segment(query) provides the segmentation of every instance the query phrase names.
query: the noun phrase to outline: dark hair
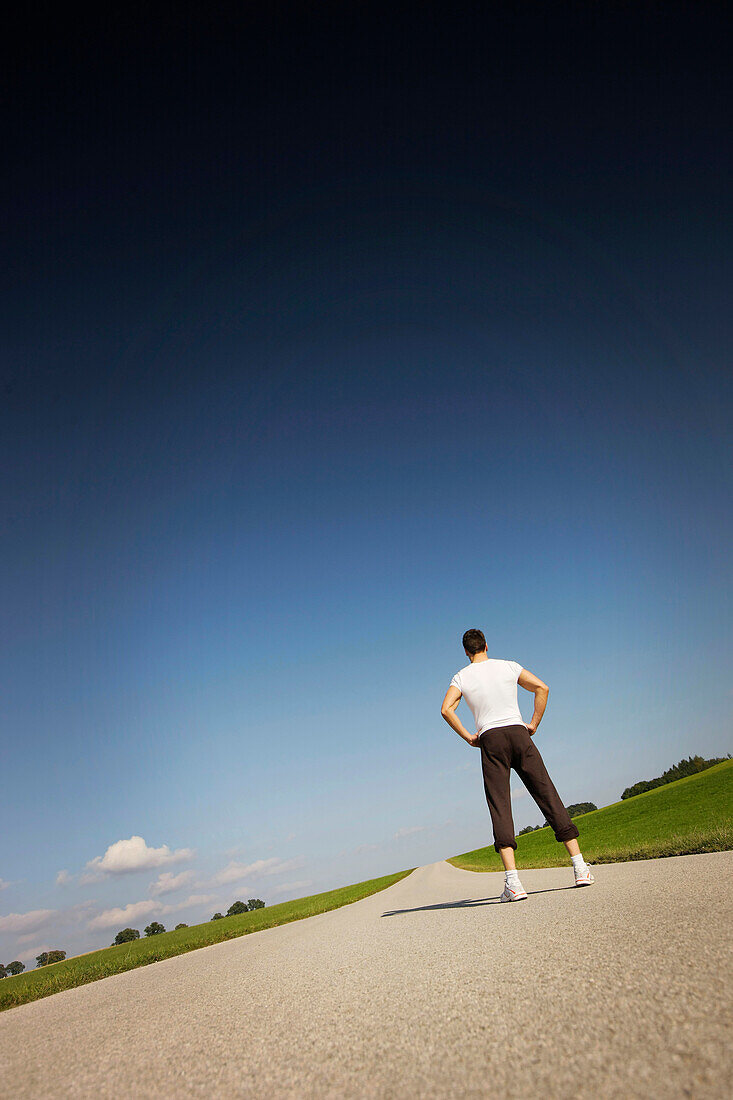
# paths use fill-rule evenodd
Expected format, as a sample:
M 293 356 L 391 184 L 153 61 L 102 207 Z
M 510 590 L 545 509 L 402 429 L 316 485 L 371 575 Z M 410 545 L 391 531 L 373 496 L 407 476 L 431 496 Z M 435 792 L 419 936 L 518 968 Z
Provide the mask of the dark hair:
M 483 632 L 475 627 L 465 632 L 462 639 L 463 649 L 471 656 L 483 651 L 486 647 L 486 641 Z

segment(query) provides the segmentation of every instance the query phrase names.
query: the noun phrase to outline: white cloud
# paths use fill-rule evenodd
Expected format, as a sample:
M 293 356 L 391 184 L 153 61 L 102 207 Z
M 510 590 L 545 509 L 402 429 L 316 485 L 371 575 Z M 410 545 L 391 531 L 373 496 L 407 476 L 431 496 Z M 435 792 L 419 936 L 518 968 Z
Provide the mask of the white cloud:
M 88 910 L 90 907 L 94 907 L 97 903 L 97 899 L 87 899 L 77 903 L 68 909 L 63 911 L 63 916 L 67 918 L 77 920 L 79 914 L 84 914 L 84 910 Z
M 340 856 L 344 855 L 361 854 L 361 853 L 379 850 L 383 845 L 372 843 L 365 843 L 355 847 L 355 848 L 348 850 L 344 850 L 337 854 Z
M 16 954 L 15 958 L 19 961 L 24 963 L 31 962 L 35 963 L 36 958 L 41 954 L 56 949 L 46 944 L 38 945 L 32 949 Z
M 160 914 L 165 908 L 161 902 L 146 899 L 135 903 L 130 903 L 124 907 L 113 908 L 104 911 L 91 919 L 87 925 L 87 929 L 103 929 L 117 926 L 121 928 L 129 926 L 135 921 L 151 916 Z
M 11 883 L 7 881 L 0 878 L 0 891 L 6 889 L 10 884 Z
M 364 843 L 352 848 L 346 849 L 342 849 L 336 853 L 334 858 L 339 859 L 347 856 L 351 856 L 373 851 L 381 850 L 385 847 L 385 842 L 380 843 Z
M 301 880 L 282 884 L 268 889 L 269 894 L 276 895 L 288 892 L 293 893 L 297 891 L 303 890 L 313 885 L 312 880 Z
M 394 839 L 398 839 L 426 830 L 428 826 L 414 826 L 410 827 L 405 827 L 397 830 L 394 835 Z
M 166 844 L 158 848 L 148 847 L 142 837 L 134 835 L 127 839 L 120 840 L 109 846 L 103 856 L 94 858 L 86 864 L 87 872 L 80 877 L 79 881 L 82 885 L 108 875 L 119 875 L 152 869 L 168 864 L 189 860 L 196 854 L 192 849 L 178 849 L 173 853 Z
M 62 869 L 57 873 L 55 881 L 56 885 L 62 886 L 67 884 L 72 881 L 72 877 L 66 869 Z
M 194 872 L 191 870 L 180 872 L 177 876 L 170 872 L 162 872 L 159 876 L 157 880 L 150 885 L 149 891 L 152 896 L 159 896 L 176 891 L 189 883 L 194 876 Z
M 527 792 L 526 788 L 523 787 L 519 788 L 512 788 L 511 793 L 512 799 L 517 800 L 521 798 L 526 796 L 528 792 Z
M 65 910 L 39 910 L 24 914 L 10 914 L 9 918 L 0 918 L 9 922 L 4 927 L 0 924 L 0 930 L 8 932 L 16 932 L 16 944 L 20 945 L 36 939 L 41 929 L 52 926 L 56 929 L 65 925 L 71 924 L 76 925 L 80 918 L 84 919 L 88 914 L 89 907 L 97 904 L 92 900 L 87 900 L 76 904 Z M 37 955 L 46 948 L 38 948 Z M 10 917 L 15 919 L 10 923 Z M 28 929 L 21 932 L 23 928 Z
M 145 899 L 120 907 L 105 910 L 90 920 L 87 925 L 88 929 L 121 928 L 134 925 L 153 917 L 159 918 L 171 913 L 175 913 L 196 906 L 206 905 L 219 900 L 216 895 L 208 894 L 192 894 L 183 901 L 172 904 L 165 904 L 160 901 Z
M 64 927 L 73 926 L 78 927 L 80 920 L 86 919 L 90 907 L 97 903 L 93 900 L 86 900 L 78 903 L 64 910 L 36 910 L 21 914 L 13 913 L 0 918 L 0 931 L 14 936 L 15 948 L 6 947 L 2 949 L 9 959 L 17 959 L 24 962 L 33 959 L 44 951 L 63 946 Z M 52 946 L 37 943 L 40 934 L 60 936 Z M 31 942 L 36 942 L 36 947 L 20 952 L 20 948 Z
M 0 932 L 12 932 L 24 933 L 37 930 L 47 925 L 59 915 L 57 910 L 40 909 L 27 912 L 23 914 L 12 913 L 0 918 Z
M 16 945 L 21 945 L 32 941 L 37 939 L 38 934 L 38 930 L 34 930 L 27 933 L 20 935 L 16 936 Z
M 183 901 L 172 905 L 164 906 L 163 913 L 177 912 L 198 905 L 207 905 L 221 900 L 216 895 L 210 894 L 192 894 Z
M 470 761 L 438 772 L 436 778 L 440 778 L 460 773 L 474 770 L 476 766 L 475 761 Z
M 224 885 L 242 881 L 246 879 L 272 875 L 297 868 L 301 865 L 299 860 L 283 860 L 277 857 L 273 857 L 265 860 L 260 859 L 249 864 L 245 864 L 232 860 L 225 868 L 213 875 L 210 881 L 210 885 Z

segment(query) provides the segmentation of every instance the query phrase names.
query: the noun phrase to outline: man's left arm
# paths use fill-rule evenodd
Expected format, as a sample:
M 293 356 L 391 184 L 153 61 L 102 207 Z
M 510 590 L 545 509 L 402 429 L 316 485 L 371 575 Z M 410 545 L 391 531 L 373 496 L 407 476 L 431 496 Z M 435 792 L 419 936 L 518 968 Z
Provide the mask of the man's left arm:
M 470 733 L 465 728 L 456 714 L 456 709 L 462 698 L 461 692 L 452 684 L 448 690 L 441 707 L 441 715 L 456 732 L 469 744 L 473 746 L 480 746 L 479 735 Z

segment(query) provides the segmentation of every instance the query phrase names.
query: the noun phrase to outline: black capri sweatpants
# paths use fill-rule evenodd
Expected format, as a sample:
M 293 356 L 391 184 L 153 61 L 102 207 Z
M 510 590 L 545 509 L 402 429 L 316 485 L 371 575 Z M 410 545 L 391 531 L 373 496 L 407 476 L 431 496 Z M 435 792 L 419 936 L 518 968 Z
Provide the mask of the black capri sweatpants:
M 515 724 L 486 730 L 480 737 L 482 766 L 485 792 L 494 832 L 494 847 L 497 852 L 503 847 L 517 848 L 512 814 L 510 790 L 510 768 L 514 768 L 532 797 L 553 829 L 555 837 L 560 842 L 579 837 L 578 828 L 572 821 L 548 773 L 541 755 L 525 725 Z

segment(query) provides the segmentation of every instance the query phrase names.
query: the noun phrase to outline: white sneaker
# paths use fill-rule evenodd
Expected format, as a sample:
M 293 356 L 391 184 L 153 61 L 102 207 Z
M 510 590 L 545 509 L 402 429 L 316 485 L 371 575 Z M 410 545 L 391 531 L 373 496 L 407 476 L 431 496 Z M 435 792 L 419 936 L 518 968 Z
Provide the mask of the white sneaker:
M 527 900 L 527 895 L 518 879 L 515 884 L 511 885 L 505 882 L 504 890 L 500 897 L 500 902 L 509 902 Z
M 574 867 L 575 886 L 586 886 L 594 883 L 594 877 L 592 873 L 591 868 L 587 863 L 584 867 L 579 869 Z

